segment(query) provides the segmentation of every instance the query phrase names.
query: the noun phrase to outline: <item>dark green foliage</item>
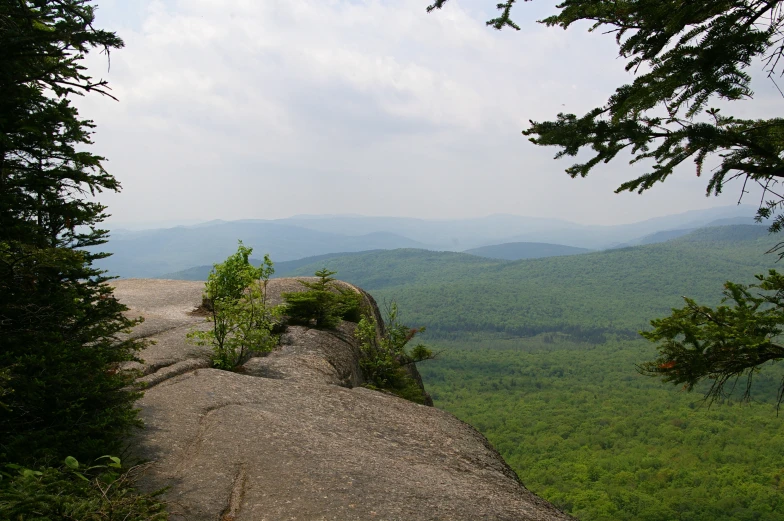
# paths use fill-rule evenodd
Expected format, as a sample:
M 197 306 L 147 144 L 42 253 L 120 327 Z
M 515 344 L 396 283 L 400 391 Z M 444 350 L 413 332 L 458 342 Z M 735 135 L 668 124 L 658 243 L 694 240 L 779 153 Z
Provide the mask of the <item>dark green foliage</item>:
M 341 288 L 338 311 L 339 315 L 341 319 L 350 322 L 356 323 L 360 321 L 362 317 L 363 298 L 361 294 L 352 290 L 345 290 Z
M 753 378 L 764 364 L 784 359 L 784 348 L 779 341 L 784 325 L 784 276 L 771 269 L 767 276 L 757 276 L 759 283 L 747 286 L 726 282 L 723 304 L 715 308 L 698 305 L 693 299 L 685 298 L 686 306 L 673 312 L 671 316 L 652 321 L 655 330 L 641 333 L 646 338 L 659 344 L 659 355 L 656 360 L 642 364 L 640 370 L 645 374 L 663 377 L 664 381 L 684 385 L 689 391 L 706 378 L 713 382 L 707 394 L 711 400 L 725 398 L 728 383 L 733 389 L 737 381 L 744 376 L 744 397 L 749 399 Z M 784 379 L 778 393 L 778 403 L 784 399 Z M 729 301 L 733 305 L 723 305 Z
M 105 217 L 103 206 L 90 200 L 91 195 L 104 190 L 119 190 L 119 183 L 100 166 L 103 159 L 85 150 L 91 143 L 92 122 L 80 119 L 68 96 L 92 92 L 107 93 L 106 82 L 89 79 L 81 62 L 84 53 L 93 47 L 108 51 L 123 44 L 114 34 L 93 28 L 93 7 L 85 0 L 4 1 L 0 2 L 0 206 L 0 373 L 5 376 L 0 419 L 0 460 L 24 462 L 42 458 L 72 456 L 89 459 L 119 448 L 120 439 L 137 421 L 131 404 L 138 395 L 126 390 L 131 376 L 118 372 L 120 362 L 131 360 L 139 344 L 117 337 L 135 323 L 121 314 L 126 309 L 114 299 L 103 275 L 92 263 L 106 255 L 84 250 L 105 243 L 105 232 L 95 228 Z
M 340 287 L 332 276 L 337 272 L 322 269 L 314 273 L 320 279 L 314 282 L 303 280 L 297 281 L 309 290 L 308 291 L 283 293 L 286 304 L 284 313 L 289 317 L 289 321 L 294 324 L 311 325 L 316 328 L 325 329 L 333 329 L 343 320 L 355 322 L 360 321 L 361 295 L 350 289 Z
M 417 362 L 433 359 L 434 355 L 431 350 L 421 343 L 409 348 L 408 343 L 419 333 L 424 332 L 425 328 L 411 328 L 399 323 L 397 305 L 393 302 L 387 310 L 387 317 L 381 329 L 372 315 L 364 315 L 358 323 L 355 335 L 360 342 L 360 367 L 369 387 L 387 390 L 406 399 L 419 403 L 425 403 L 426 396 L 422 388 L 407 369 Z
M 10 393 L 3 398 L 6 408 L 0 408 L 0 453 L 6 459 L 19 462 L 46 456 L 62 457 L 65 453 L 88 459 L 106 451 L 118 451 L 121 436 L 137 422 L 132 404 L 139 394 L 125 390 L 133 375 L 118 371 L 119 363 L 133 359 L 136 342 L 118 339 L 116 334 L 133 323 L 120 315 L 124 308 L 112 297 L 110 288 L 99 283 L 103 279 L 85 267 L 84 254 L 65 248 L 40 248 L 0 243 L 0 308 L 3 322 L 0 326 L 0 366 L 8 369 Z M 90 274 L 94 279 L 83 279 Z
M 104 234 L 94 231 L 93 226 L 102 220 L 104 207 L 83 197 L 89 193 L 119 189 L 119 183 L 101 167 L 102 157 L 83 151 L 91 142 L 92 121 L 79 119 L 77 111 L 70 103 L 66 96 L 95 92 L 108 94 L 106 81 L 92 81 L 79 61 L 89 49 L 97 47 L 106 51 L 123 46 L 116 34 L 93 28 L 94 9 L 87 0 L 44 1 L 34 2 L 4 0 L 0 7 L 0 120 L 0 239 L 44 246 L 85 247 L 103 243 Z M 52 98 L 46 94 L 47 88 L 57 96 Z
M 48 521 L 61 520 L 98 521 L 162 521 L 168 518 L 163 504 L 153 495 L 140 495 L 133 490 L 133 479 L 136 469 L 124 472 L 106 465 L 101 465 L 85 471 L 74 458 L 68 458 L 67 464 L 57 468 L 47 467 L 35 470 L 11 466 L 6 467 L 4 472 L 0 471 L 0 518 L 15 521 Z
M 505 2 L 499 3 L 495 6 L 502 12 L 499 16 L 486 22 L 487 26 L 492 26 L 496 29 L 500 30 L 507 26 L 519 31 L 520 28 L 510 17 L 511 10 L 516 0 L 506 0 Z M 448 0 L 435 0 L 433 4 L 427 7 L 427 12 L 431 12 L 435 9 L 441 9 Z M 531 0 L 522 0 L 526 2 Z

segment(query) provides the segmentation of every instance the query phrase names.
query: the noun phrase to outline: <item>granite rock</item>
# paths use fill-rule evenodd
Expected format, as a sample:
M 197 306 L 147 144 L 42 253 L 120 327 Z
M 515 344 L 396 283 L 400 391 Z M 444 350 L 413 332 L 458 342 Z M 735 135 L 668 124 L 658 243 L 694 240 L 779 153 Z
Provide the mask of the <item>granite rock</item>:
M 201 300 L 202 283 L 152 280 L 116 280 L 116 295 L 135 312 L 148 318 L 134 334 L 159 341 L 141 354 L 147 388 L 138 405 L 146 427 L 130 441 L 134 457 L 151 462 L 139 485 L 150 491 L 168 487 L 163 497 L 169 502 L 173 521 L 346 520 L 566 520 L 571 518 L 526 489 L 516 475 L 479 432 L 446 412 L 363 387 L 352 323 L 344 323 L 333 333 L 293 325 L 282 335 L 280 346 L 268 356 L 250 360 L 238 373 L 206 368 L 204 352 L 195 351 L 184 338 L 189 329 L 203 326 L 204 317 L 192 312 Z M 281 292 L 302 288 L 294 279 L 272 279 L 269 290 L 277 302 Z

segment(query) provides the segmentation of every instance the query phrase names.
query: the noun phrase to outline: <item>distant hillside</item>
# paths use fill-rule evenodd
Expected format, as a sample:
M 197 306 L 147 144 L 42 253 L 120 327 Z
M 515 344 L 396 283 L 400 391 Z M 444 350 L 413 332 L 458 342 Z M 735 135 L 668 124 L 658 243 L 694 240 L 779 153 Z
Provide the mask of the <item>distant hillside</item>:
M 655 233 L 644 237 L 639 240 L 637 244 L 638 245 L 654 244 L 671 240 L 694 232 L 694 229 L 682 229 L 680 230 L 669 230 Z
M 591 252 L 594 250 L 556 244 L 528 242 L 516 242 L 487 246 L 465 250 L 464 253 L 495 259 L 514 260 L 560 256 L 573 255 Z
M 346 252 L 313 256 L 291 261 L 274 262 L 275 278 L 288 276 L 303 266 L 315 265 L 337 257 L 348 257 L 367 254 L 383 250 L 369 250 L 371 251 L 353 252 Z M 164 274 L 157 278 L 163 279 L 182 280 L 205 281 L 214 265 L 208 265 L 198 266 L 176 272 Z M 250 258 L 251 265 L 257 266 L 261 263 L 260 259 Z
M 736 217 L 734 218 L 727 218 L 714 220 L 704 226 L 696 227 L 665 230 L 654 233 L 635 239 L 624 244 L 613 246 L 616 247 L 624 247 L 648 244 L 653 244 L 666 241 L 689 234 L 700 228 L 724 226 L 737 225 L 749 225 L 761 227 L 767 230 L 767 226 L 756 223 L 752 217 Z
M 706 226 L 719 219 L 744 219 L 750 224 L 757 208 L 749 205 L 734 205 L 684 212 L 629 224 L 613 225 L 584 225 L 563 220 L 500 214 L 477 218 L 459 219 L 422 219 L 391 217 L 374 217 L 350 215 L 304 216 L 281 219 L 274 222 L 334 233 L 356 234 L 383 231 L 396 233 L 421 243 L 424 248 L 435 250 L 463 251 L 488 245 L 517 242 L 535 242 L 560 244 L 592 249 L 600 249 L 623 243 L 628 243 L 640 237 L 661 231 L 675 229 L 693 229 Z
M 682 306 L 681 295 L 688 295 L 708 304 L 718 303 L 725 280 L 752 283 L 754 275 L 775 266 L 776 256 L 763 254 L 779 240 L 760 226 L 729 226 L 703 229 L 667 242 L 570 256 L 522 260 L 512 262 L 482 258 L 467 254 L 413 250 L 383 251 L 332 259 L 300 267 L 294 274 L 308 275 L 323 267 L 338 271 L 340 278 L 369 290 L 377 299 L 397 299 L 405 319 L 413 325 L 425 325 L 430 333 L 442 337 L 462 336 L 475 332 L 492 332 L 523 337 L 547 331 L 559 331 L 582 339 L 601 338 L 608 332 L 635 336 L 637 330 L 647 327 L 649 319 L 667 314 L 671 308 Z

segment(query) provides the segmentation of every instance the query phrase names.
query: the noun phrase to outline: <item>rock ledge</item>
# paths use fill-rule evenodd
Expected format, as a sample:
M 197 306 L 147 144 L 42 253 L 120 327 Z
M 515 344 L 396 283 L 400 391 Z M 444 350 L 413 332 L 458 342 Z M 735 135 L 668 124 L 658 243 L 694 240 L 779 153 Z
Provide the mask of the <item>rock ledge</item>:
M 147 391 L 138 404 L 146 427 L 131 443 L 136 456 L 154 462 L 140 484 L 148 490 L 168 487 L 164 497 L 171 504 L 172 520 L 208 521 L 317 520 L 566 520 L 571 518 L 526 489 L 480 433 L 448 413 L 358 386 L 361 382 L 351 324 L 343 324 L 337 334 L 290 327 L 277 351 L 266 357 L 249 361 L 244 374 L 206 368 L 206 352 L 185 342 L 187 330 L 204 326 L 203 319 L 190 313 L 201 300 L 202 282 L 129 279 L 115 281 L 117 297 L 131 308 L 131 315 L 145 315 L 146 321 L 133 333 L 157 341 L 142 354 Z M 272 279 L 269 293 L 277 300 L 281 291 L 293 291 L 301 286 L 291 279 Z

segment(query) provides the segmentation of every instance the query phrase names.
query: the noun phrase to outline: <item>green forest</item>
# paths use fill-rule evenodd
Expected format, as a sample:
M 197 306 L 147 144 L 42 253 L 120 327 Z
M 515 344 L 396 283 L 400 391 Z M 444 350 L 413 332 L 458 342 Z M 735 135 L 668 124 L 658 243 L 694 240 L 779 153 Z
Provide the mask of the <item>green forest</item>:
M 680 304 L 682 293 L 708 304 L 717 305 L 724 280 L 752 282 L 753 276 L 775 266 L 777 256 L 763 254 L 778 241 L 762 227 L 730 226 L 704 229 L 664 243 L 565 257 L 505 262 L 462 254 L 399 250 L 326 259 L 296 268 L 295 274 L 310 274 L 318 266 L 338 271 L 338 277 L 368 289 L 380 303 L 396 301 L 407 324 L 428 327 L 425 336 L 439 357 L 418 366 L 436 406 L 455 414 L 485 434 L 529 489 L 582 520 L 779 520 L 784 506 L 784 433 L 776 405 L 776 393 L 782 377 L 780 366 L 770 364 L 755 376 L 751 403 L 742 402 L 740 388 L 727 403 L 706 404 L 702 388 L 690 393 L 637 373 L 636 365 L 655 358 L 656 347 L 635 333 Z
M 784 433 L 774 405 L 775 389 L 782 374 L 772 369 L 761 374 L 754 404 L 734 403 L 706 406 L 698 392 L 685 393 L 635 372 L 635 364 L 654 355 L 653 346 L 644 341 L 612 341 L 598 345 L 571 342 L 547 335 L 526 339 L 437 343 L 444 351 L 439 359 L 419 366 L 436 405 L 451 412 L 484 433 L 529 489 L 583 520 L 779 520 L 784 506 Z

